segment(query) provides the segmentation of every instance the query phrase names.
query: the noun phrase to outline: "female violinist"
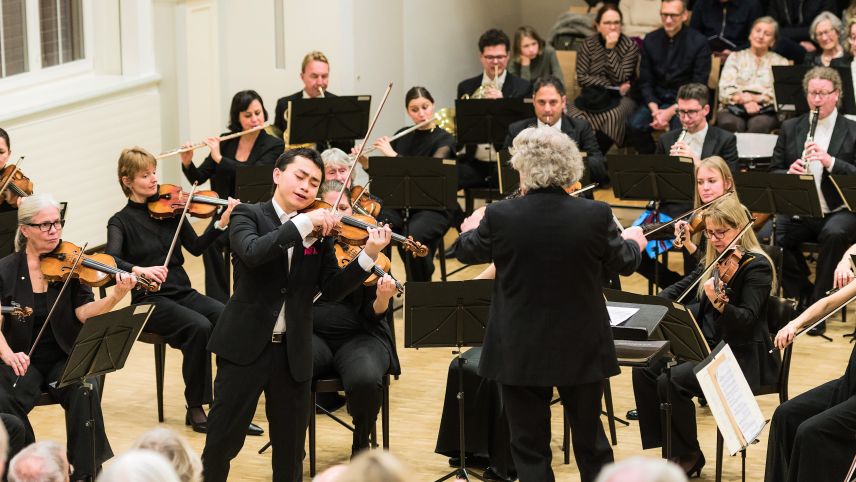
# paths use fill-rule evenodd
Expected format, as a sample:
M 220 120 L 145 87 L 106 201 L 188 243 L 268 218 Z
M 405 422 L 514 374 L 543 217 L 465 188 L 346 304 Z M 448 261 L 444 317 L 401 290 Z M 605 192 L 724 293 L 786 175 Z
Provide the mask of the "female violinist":
M 384 374 L 400 375 L 400 366 L 391 330 L 388 324 L 387 317 L 390 301 L 396 292 L 395 280 L 388 274 L 377 280 L 376 286 L 361 286 L 341 301 L 326 299 L 323 295 L 313 306 L 313 342 L 314 378 L 332 375 L 341 377 L 345 389 L 349 412 L 353 418 L 354 428 L 352 446 L 352 454 L 369 447 L 369 438 L 380 409 Z M 336 203 L 342 184 L 338 181 L 325 181 L 318 190 L 322 200 L 332 205 Z M 349 201 L 344 195 L 338 205 L 338 212 L 343 215 L 353 215 Z
M 659 296 L 674 300 L 697 280 L 708 265 L 736 239 L 735 245 L 743 253 L 734 261 L 737 269 L 725 286 L 716 284 L 717 276 L 708 273 L 699 280 L 698 288 L 689 294 L 696 296 L 684 302 L 694 315 L 711 349 L 723 341 L 730 345 L 751 388 L 774 383 L 778 374 L 778 362 L 769 352 L 772 346 L 766 320 L 766 304 L 776 283 L 771 261 L 761 248 L 752 230 L 748 229 L 741 237 L 737 238 L 741 230 L 750 221 L 747 211 L 734 196 L 727 196 L 707 208 L 704 215 L 706 244 L 705 262 L 692 273 L 661 292 Z M 660 404 L 666 400 L 666 392 L 670 392 L 672 407 L 672 458 L 689 474 L 698 474 L 706 461 L 698 443 L 693 397 L 703 395 L 693 372 L 694 362 L 680 361 L 671 371 L 671 385 L 661 365 L 645 369 L 634 369 L 632 379 L 637 404 L 642 444 L 645 449 L 663 445 Z
M 154 293 L 136 292 L 131 296 L 134 303 L 154 303 L 156 308 L 147 322 L 146 330 L 163 336 L 172 347 L 181 349 L 183 356 L 182 372 L 185 384 L 186 422 L 195 431 L 205 434 L 207 418 L 202 406 L 211 403 L 212 395 L 211 357 L 206 347 L 211 330 L 224 308 L 223 303 L 199 293 L 192 288 L 189 277 L 183 267 L 184 258 L 181 247 L 197 257 L 219 237 L 225 237 L 224 232 L 228 225 L 231 212 L 237 201 L 230 198 L 229 205 L 212 228 L 199 237 L 188 222 L 182 223 L 178 243 L 168 262 L 164 262 L 179 222 L 178 218 L 159 220 L 152 218 L 146 203 L 158 193 L 157 162 L 151 154 L 140 148 L 129 148 L 122 151 L 118 163 L 118 181 L 128 200 L 126 206 L 109 219 L 106 252 L 115 257 L 118 267 L 138 275 L 142 274 L 162 284 L 160 290 Z
M 9 134 L 4 129 L 0 128 L 0 173 L 7 167 L 11 154 L 11 144 Z M 14 196 L 8 188 L 0 196 L 0 198 L 5 202 L 0 202 L 0 212 L 14 211 L 17 207 L 22 197 Z
M 198 168 L 193 162 L 193 151 L 181 153 L 182 168 L 186 178 L 191 182 L 203 183 L 210 180 L 212 189 L 223 199 L 236 196 L 235 187 L 236 170 L 246 166 L 267 165 L 273 166 L 276 159 L 284 150 L 283 141 L 262 129 L 221 143 L 218 136 L 205 139 L 210 153 Z M 261 126 L 267 121 L 268 116 L 261 97 L 254 90 L 244 90 L 233 95 L 230 111 L 228 134 L 247 130 Z M 228 287 L 226 283 L 225 262 L 223 250 L 228 242 L 228 236 L 221 236 L 202 254 L 205 268 L 205 294 L 225 304 L 228 298 Z M 217 219 L 216 215 L 208 229 L 212 229 Z
M 451 212 L 431 210 L 411 210 L 405 224 L 404 212 L 400 210 L 383 210 L 380 217 L 392 226 L 393 231 L 405 231 L 415 239 L 429 247 L 429 255 L 423 258 L 410 258 L 408 263 L 410 271 L 407 275 L 409 281 L 430 281 L 434 270 L 434 255 L 440 239 L 449 228 L 451 220 Z M 386 156 L 422 156 L 448 159 L 454 156 L 455 139 L 443 129 L 437 127 L 433 121 L 423 127 L 393 141 L 386 137 L 381 137 L 373 144 Z M 406 93 L 405 104 L 408 115 L 415 125 L 434 118 L 434 99 L 425 87 L 413 87 Z M 402 259 L 407 258 L 401 251 Z
M 74 480 L 96 475 L 97 467 L 92 467 L 90 452 L 90 432 L 86 425 L 90 415 L 90 401 L 76 384 L 60 389 L 53 388 L 48 384 L 57 380 L 65 365 L 74 342 L 83 324 L 90 318 L 111 310 L 136 284 L 134 277 L 124 274 L 117 275 L 117 284 L 109 296 L 95 301 L 91 289 L 76 278 L 70 280 L 42 337 L 32 352 L 31 358 L 27 354 L 61 290 L 62 282 L 46 282 L 41 269 L 42 256 L 54 250 L 60 242 L 64 222 L 60 216 L 59 204 L 50 195 L 40 194 L 22 199 L 18 212 L 19 229 L 16 238 L 17 252 L 0 259 L 0 297 L 5 301 L 12 299 L 33 308 L 33 315 L 25 318 L 6 317 L 0 336 L 0 354 L 3 364 L 0 374 L 0 412 L 14 414 L 25 422 L 27 443 L 34 442 L 34 434 L 27 417 L 44 390 L 60 401 L 66 412 L 68 459 L 75 467 Z M 98 393 L 101 384 L 93 378 L 92 417 L 95 421 L 95 461 L 99 466 L 113 455 L 106 436 Z M 19 376 L 17 387 L 12 387 Z

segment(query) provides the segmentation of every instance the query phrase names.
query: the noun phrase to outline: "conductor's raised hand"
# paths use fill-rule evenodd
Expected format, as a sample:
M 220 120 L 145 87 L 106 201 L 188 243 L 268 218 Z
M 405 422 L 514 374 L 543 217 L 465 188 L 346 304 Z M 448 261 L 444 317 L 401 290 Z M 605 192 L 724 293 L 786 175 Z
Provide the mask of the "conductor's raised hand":
M 637 226 L 633 226 L 625 229 L 621 234 L 621 237 L 625 240 L 630 240 L 636 242 L 639 247 L 640 251 L 643 251 L 648 241 L 644 235 L 641 227 Z
M 485 214 L 485 207 L 481 207 L 476 210 L 462 222 L 460 231 L 463 233 L 477 228 Z
M 338 218 L 332 212 L 327 209 L 316 209 L 306 213 L 309 217 L 316 231 L 320 232 L 320 236 L 327 236 L 333 233 L 338 224 Z
M 392 231 L 388 225 L 376 228 L 367 227 L 368 237 L 364 249 L 365 253 L 373 259 L 376 259 L 378 254 L 383 249 L 390 243 Z

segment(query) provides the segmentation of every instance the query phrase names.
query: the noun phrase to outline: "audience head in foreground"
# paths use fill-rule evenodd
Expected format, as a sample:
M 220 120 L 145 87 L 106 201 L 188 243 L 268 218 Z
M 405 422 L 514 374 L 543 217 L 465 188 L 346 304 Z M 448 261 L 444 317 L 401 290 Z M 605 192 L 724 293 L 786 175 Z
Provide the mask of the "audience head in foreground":
M 181 482 L 198 482 L 202 480 L 202 468 L 200 456 L 195 453 L 184 438 L 167 428 L 158 427 L 144 433 L 132 444 L 132 449 L 142 449 L 154 451 L 162 455 L 170 462 Z
M 166 458 L 160 454 L 150 450 L 133 449 L 118 457 L 111 463 L 105 469 L 97 479 L 97 482 L 180 482 L 179 478 Z
M 344 471 L 334 478 L 329 480 L 337 482 L 404 482 L 409 480 L 408 473 L 404 465 L 395 457 L 386 451 L 378 450 L 372 450 L 363 452 L 354 458 Z
M 676 465 L 664 459 L 637 456 L 629 458 L 605 467 L 594 482 L 686 482 L 687 478 Z
M 9 467 L 8 479 L 12 482 L 69 482 L 72 469 L 69 464 L 64 447 L 53 441 L 43 441 L 31 444 L 19 452 L 12 460 Z

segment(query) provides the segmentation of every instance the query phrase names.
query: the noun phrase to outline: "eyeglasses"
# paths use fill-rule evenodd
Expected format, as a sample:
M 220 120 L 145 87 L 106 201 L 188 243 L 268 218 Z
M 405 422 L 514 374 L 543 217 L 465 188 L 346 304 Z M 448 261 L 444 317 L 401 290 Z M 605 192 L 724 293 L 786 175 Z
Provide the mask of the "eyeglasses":
M 675 111 L 678 116 L 690 116 L 688 117 L 694 116 L 702 111 L 699 109 L 695 109 L 685 110 L 679 109 Z
M 837 37 L 837 31 L 834 29 L 828 29 L 818 32 L 816 32 L 816 37 L 822 37 L 834 35 L 835 33 Z
M 45 232 L 49 231 L 53 228 L 58 230 L 65 225 L 65 220 L 58 220 L 53 222 L 33 223 L 26 223 L 26 225 L 33 227 L 38 227 L 40 231 Z
M 823 99 L 838 91 L 810 91 L 807 93 L 808 97 L 817 97 Z
M 717 230 L 708 230 L 704 230 L 704 234 L 709 238 L 718 240 L 722 240 L 729 231 L 729 229 Z
M 484 55 L 483 58 L 488 61 L 500 61 L 505 59 L 509 56 L 505 55 Z
M 661 18 L 666 19 L 670 19 L 675 20 L 679 18 L 683 15 L 683 11 L 682 13 L 665 13 L 661 12 L 660 14 Z

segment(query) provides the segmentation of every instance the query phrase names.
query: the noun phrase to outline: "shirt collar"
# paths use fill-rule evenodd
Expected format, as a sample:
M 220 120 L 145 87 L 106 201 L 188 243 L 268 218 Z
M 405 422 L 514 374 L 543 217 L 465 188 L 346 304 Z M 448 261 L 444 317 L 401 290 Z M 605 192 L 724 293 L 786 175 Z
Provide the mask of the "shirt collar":
M 537 127 L 551 127 L 561 132 L 562 120 L 560 116 L 557 121 L 552 125 L 548 125 L 539 120 L 537 120 Z
M 303 100 L 304 99 L 308 99 L 313 98 L 304 90 L 301 91 Z M 317 98 L 325 98 L 325 96 L 326 92 L 324 92 Z
M 281 208 L 278 202 L 274 199 L 272 199 L 272 203 L 276 214 L 281 223 L 285 223 L 289 219 L 295 216 L 298 212 L 287 213 Z
M 823 119 L 818 119 L 818 127 L 821 127 L 825 129 L 829 128 L 830 129 L 834 127 L 838 115 L 837 108 L 835 108 L 830 115 Z
M 709 123 L 705 122 L 705 127 L 702 129 L 693 134 L 689 133 L 687 134 L 690 136 L 695 137 L 693 138 L 704 139 L 706 136 L 706 134 L 709 129 Z

